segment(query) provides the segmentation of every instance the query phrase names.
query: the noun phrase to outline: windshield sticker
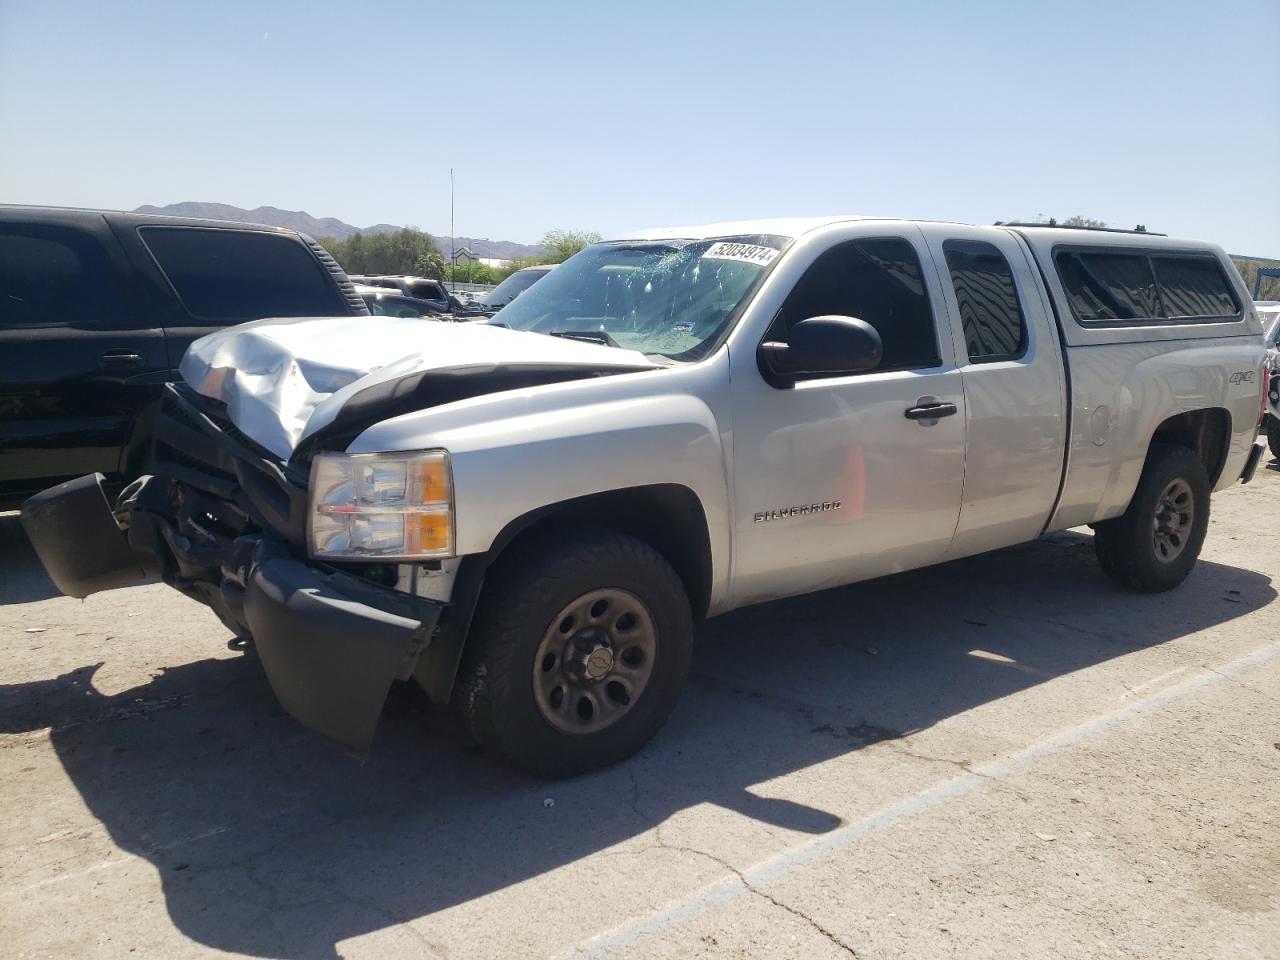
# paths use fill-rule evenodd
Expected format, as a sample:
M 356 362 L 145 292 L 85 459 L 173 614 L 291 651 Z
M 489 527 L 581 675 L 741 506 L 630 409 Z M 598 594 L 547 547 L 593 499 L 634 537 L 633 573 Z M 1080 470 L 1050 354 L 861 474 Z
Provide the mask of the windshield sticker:
M 672 326 L 672 332 L 679 334 L 687 334 L 692 332 L 693 326 L 691 322 L 678 322 Z
M 727 242 L 715 242 L 703 255 L 703 259 L 734 260 L 762 266 L 769 264 L 779 254 L 778 250 L 765 246 L 745 243 Z

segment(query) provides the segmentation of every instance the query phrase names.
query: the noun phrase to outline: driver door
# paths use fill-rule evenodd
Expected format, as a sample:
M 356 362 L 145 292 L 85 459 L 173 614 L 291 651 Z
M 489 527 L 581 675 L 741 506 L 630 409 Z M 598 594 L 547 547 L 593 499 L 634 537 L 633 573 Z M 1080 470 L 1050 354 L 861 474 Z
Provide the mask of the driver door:
M 930 564 L 945 558 L 959 518 L 964 474 L 965 400 L 937 277 L 919 229 L 913 226 L 866 223 L 834 230 L 831 243 L 818 247 L 762 339 L 785 341 L 788 328 L 803 319 L 830 314 L 857 317 L 876 327 L 885 348 L 878 368 L 854 375 L 800 377 L 793 382 L 768 383 L 757 365 L 754 340 L 731 351 L 735 531 L 733 576 L 736 605 L 830 587 Z M 936 417 L 920 417 L 920 409 L 938 409 Z

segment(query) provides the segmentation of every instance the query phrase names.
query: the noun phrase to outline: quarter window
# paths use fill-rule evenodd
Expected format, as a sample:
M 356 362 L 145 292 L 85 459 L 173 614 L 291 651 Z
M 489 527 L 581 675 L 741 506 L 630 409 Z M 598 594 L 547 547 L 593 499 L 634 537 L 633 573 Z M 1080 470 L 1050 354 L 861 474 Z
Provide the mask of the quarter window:
M 969 360 L 978 363 L 1016 359 L 1026 352 L 1027 330 L 1010 265 L 996 247 L 988 243 L 968 241 L 946 241 L 943 250 L 959 307 Z
M 872 325 L 880 335 L 884 353 L 878 370 L 930 368 L 941 364 L 931 305 L 925 288 L 920 261 L 912 245 L 899 237 L 846 241 L 821 254 L 796 285 L 787 300 L 780 318 L 787 328 L 804 319 L 825 315 L 854 316 Z
M 351 311 L 328 276 L 305 246 L 288 236 L 231 230 L 167 227 L 143 227 L 139 233 L 189 313 L 199 318 L 226 321 L 279 317 L 346 315 Z
M 1083 252 L 1063 252 L 1056 257 L 1059 273 L 1076 317 L 1084 323 L 1159 317 L 1163 316 L 1150 263 L 1145 255 Z
M 1077 320 L 1083 323 L 1110 323 L 1120 325 L 1139 325 L 1153 321 L 1201 319 L 1234 319 L 1240 314 L 1240 307 L 1217 258 L 1210 254 L 1149 253 L 1140 251 L 1065 250 L 1057 253 L 1055 259 L 1060 277 Z
M 1240 311 L 1217 258 L 1208 256 L 1152 256 L 1152 262 L 1167 316 L 1171 318 L 1205 318 L 1234 316 Z

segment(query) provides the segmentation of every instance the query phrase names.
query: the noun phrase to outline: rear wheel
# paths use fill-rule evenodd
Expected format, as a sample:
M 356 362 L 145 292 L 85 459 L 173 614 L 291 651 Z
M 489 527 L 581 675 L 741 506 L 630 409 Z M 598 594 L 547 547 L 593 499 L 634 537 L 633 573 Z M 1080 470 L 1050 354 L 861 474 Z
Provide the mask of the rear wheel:
M 1095 529 L 1095 550 L 1104 573 L 1123 585 L 1146 592 L 1166 591 L 1180 584 L 1194 567 L 1207 531 L 1209 516 L 1210 484 L 1203 465 L 1197 456 L 1186 447 L 1158 445 L 1153 447 L 1129 507 L 1122 516 L 1097 525 Z
M 489 579 L 471 634 L 454 699 L 470 735 L 486 749 L 536 776 L 570 776 L 622 760 L 640 749 L 662 726 L 681 692 L 688 673 L 692 636 L 692 616 L 682 582 L 665 558 L 647 544 L 618 532 L 599 530 L 552 541 L 533 542 L 504 557 Z
M 1280 461 L 1280 421 L 1274 416 L 1268 416 L 1266 424 L 1266 434 L 1269 448 L 1273 457 Z

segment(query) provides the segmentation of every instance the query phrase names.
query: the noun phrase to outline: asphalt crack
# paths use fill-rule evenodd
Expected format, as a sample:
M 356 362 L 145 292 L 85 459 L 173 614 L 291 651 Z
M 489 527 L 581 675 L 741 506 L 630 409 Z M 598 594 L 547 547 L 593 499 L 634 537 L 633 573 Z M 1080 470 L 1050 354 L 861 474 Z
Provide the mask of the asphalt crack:
M 1210 672 L 1270 702 L 1276 703 L 1280 703 L 1280 700 L 1273 696 L 1258 689 L 1252 685 L 1212 667 L 1205 665 L 1204 668 Z
M 691 846 L 669 842 L 663 835 L 664 824 L 645 814 L 640 806 L 641 786 L 632 764 L 626 768 L 632 785 L 631 807 L 637 817 L 651 824 L 655 842 L 645 850 L 660 849 L 702 858 L 715 864 L 733 876 L 747 892 L 760 898 L 802 921 L 852 958 L 858 956 L 856 950 L 823 924 L 803 911 L 779 899 L 751 881 L 742 871 L 725 859 L 707 851 Z

